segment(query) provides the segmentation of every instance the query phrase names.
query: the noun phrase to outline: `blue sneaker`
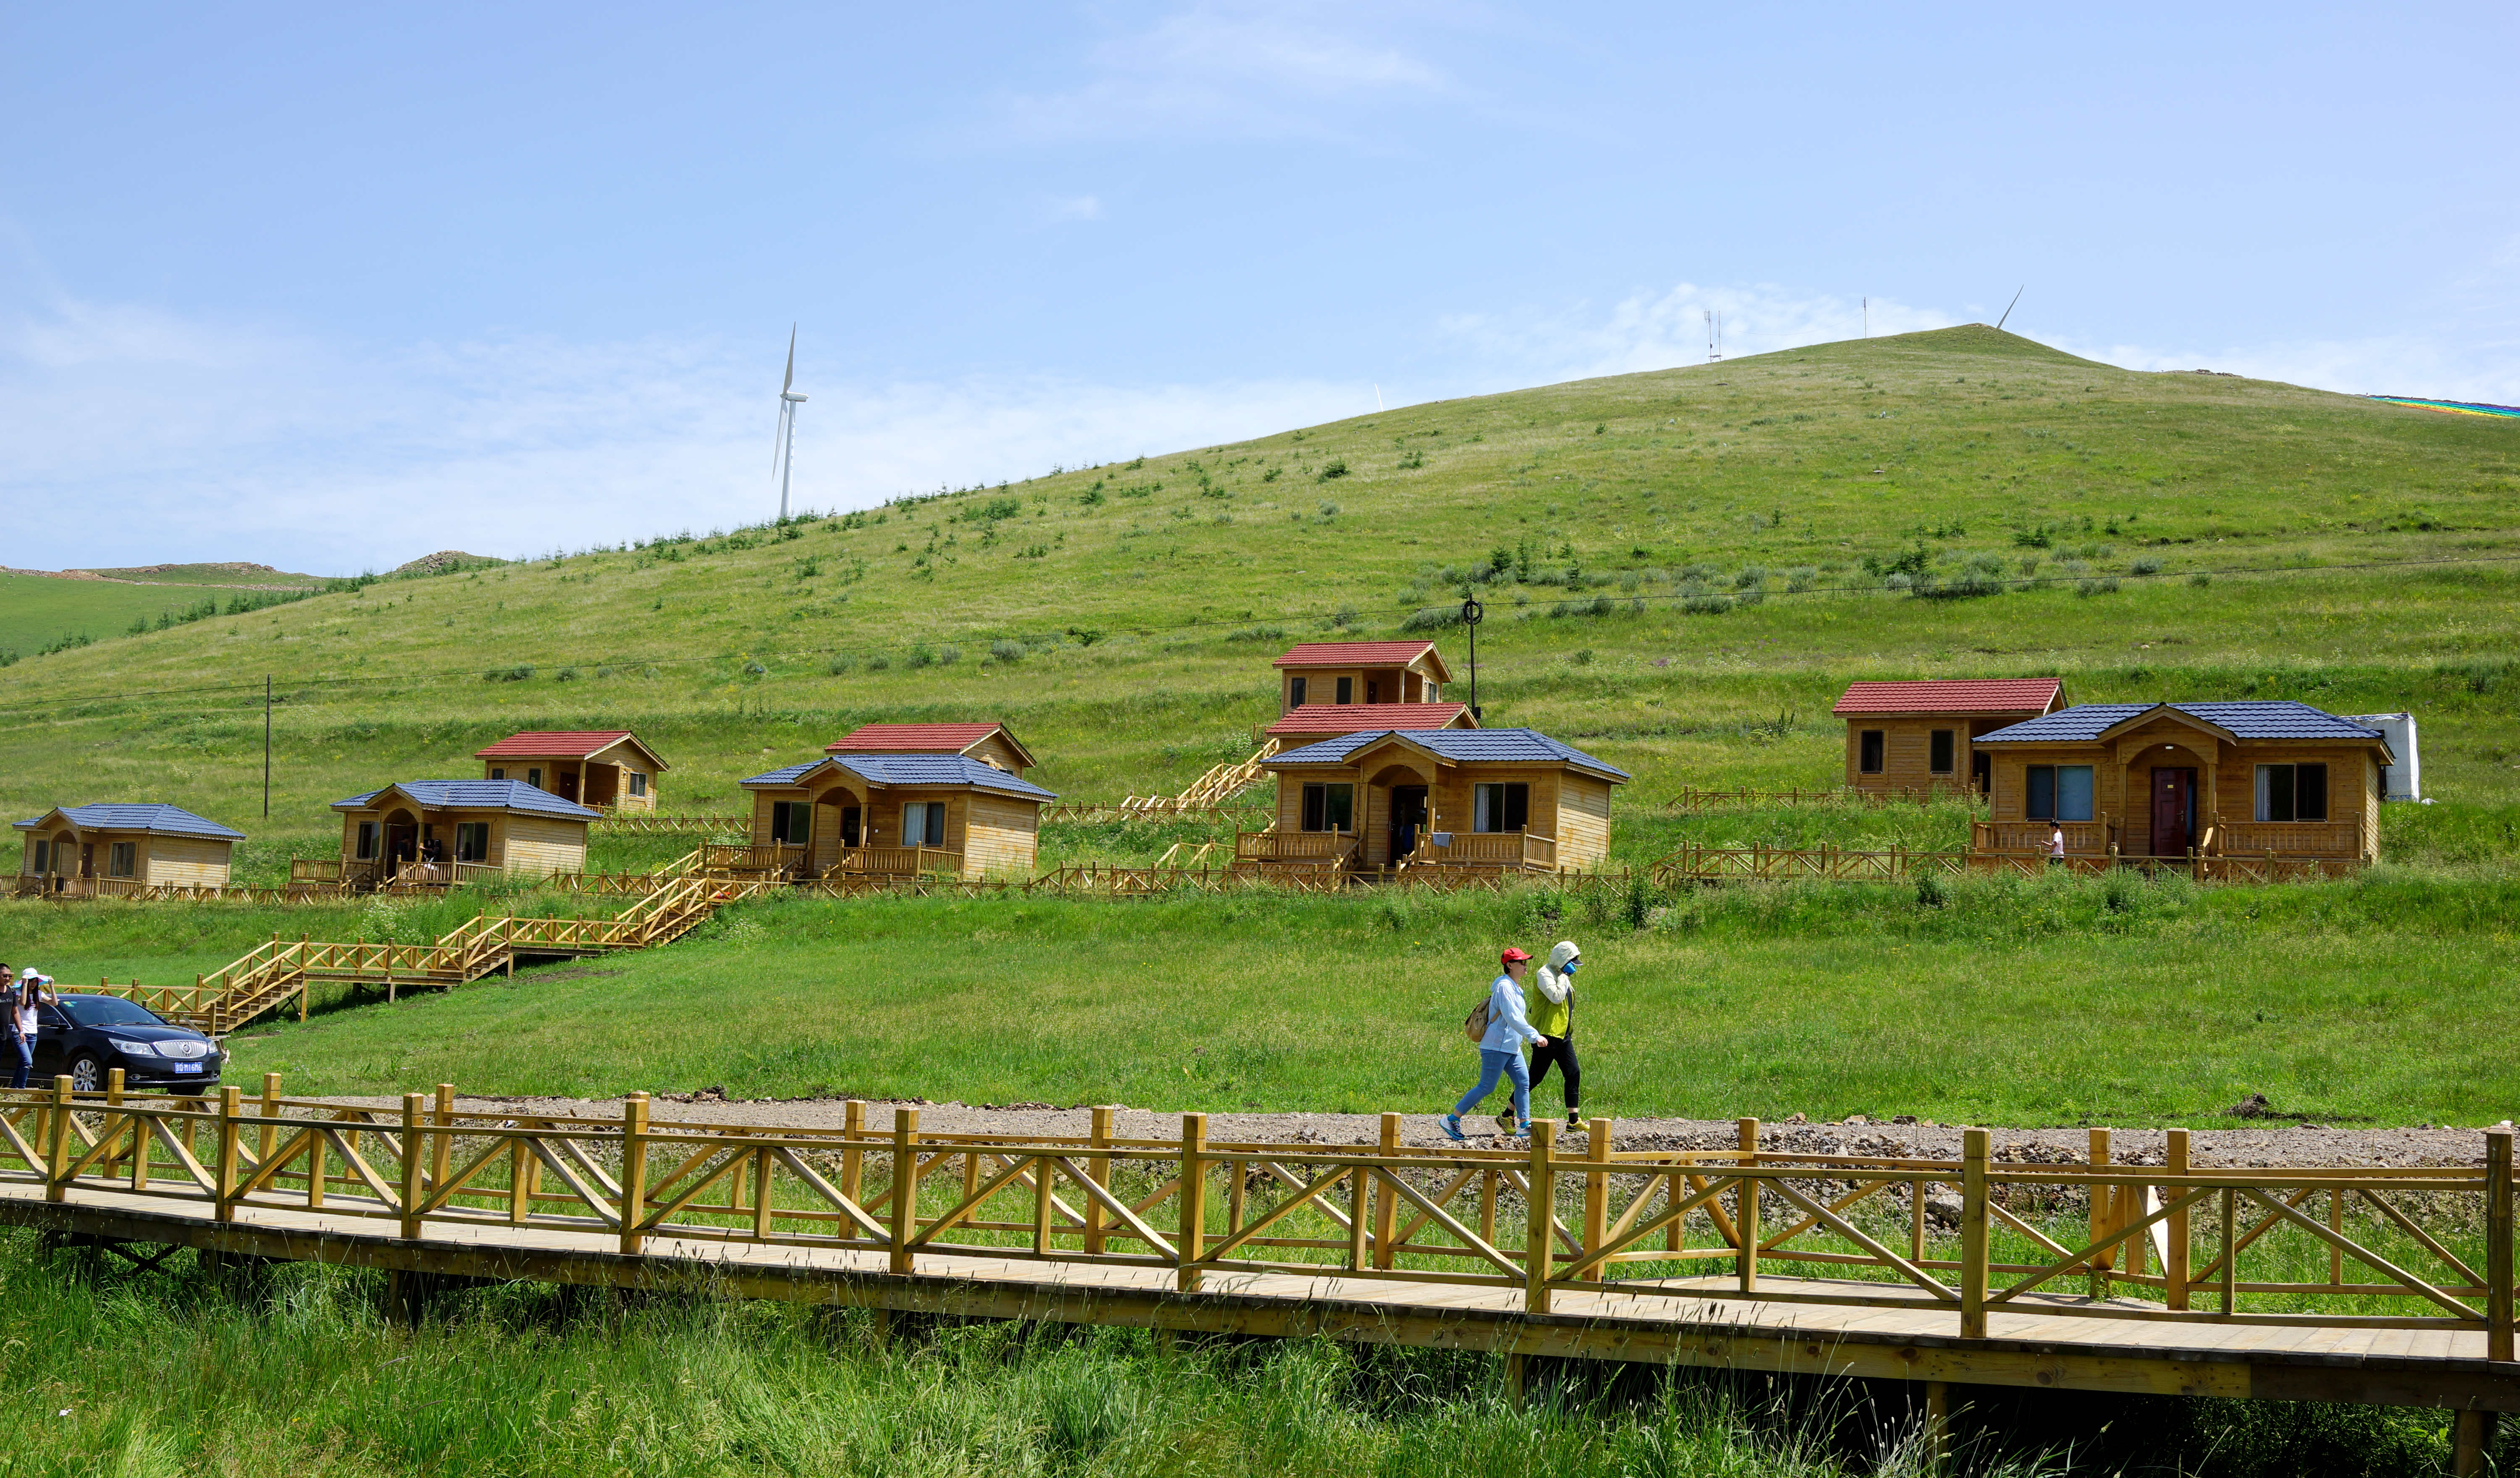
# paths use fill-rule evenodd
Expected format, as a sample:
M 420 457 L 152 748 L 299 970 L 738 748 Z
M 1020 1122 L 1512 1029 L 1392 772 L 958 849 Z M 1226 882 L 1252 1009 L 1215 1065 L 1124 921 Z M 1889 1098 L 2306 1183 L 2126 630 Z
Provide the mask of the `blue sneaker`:
M 1446 1134 L 1455 1142 L 1465 1142 L 1466 1137 L 1462 1132 L 1459 1115 L 1455 1113 L 1447 1113 L 1442 1117 L 1441 1126 Z
M 1528 1120 L 1520 1122 L 1515 1131 L 1516 1137 L 1527 1139 L 1531 1137 L 1532 1131 L 1532 1125 Z

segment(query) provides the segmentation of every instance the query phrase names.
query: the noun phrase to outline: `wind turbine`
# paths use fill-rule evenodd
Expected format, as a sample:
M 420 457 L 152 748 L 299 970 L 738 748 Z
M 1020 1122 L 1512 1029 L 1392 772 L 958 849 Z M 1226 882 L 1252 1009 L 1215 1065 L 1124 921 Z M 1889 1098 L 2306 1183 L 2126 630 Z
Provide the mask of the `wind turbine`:
M 774 442 L 774 471 L 778 472 L 781 490 L 780 518 L 784 523 L 788 515 L 788 490 L 792 465 L 792 442 L 795 406 L 804 403 L 808 397 L 792 390 L 796 328 L 791 324 L 791 337 L 780 399 L 779 421 Z

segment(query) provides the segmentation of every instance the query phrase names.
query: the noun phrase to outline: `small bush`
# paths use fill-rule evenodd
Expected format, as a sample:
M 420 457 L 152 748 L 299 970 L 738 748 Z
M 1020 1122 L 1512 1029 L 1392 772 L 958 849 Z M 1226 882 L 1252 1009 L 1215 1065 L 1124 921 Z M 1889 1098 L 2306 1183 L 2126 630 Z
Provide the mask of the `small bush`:
M 1317 475 L 1317 480 L 1326 482 L 1349 475 L 1349 469 L 1343 460 L 1334 460 L 1327 465 Z
M 1913 588 L 1914 580 L 1905 571 L 1892 573 L 1884 579 L 1884 589 L 1894 592 L 1905 592 Z
M 2201 589 L 2209 587 L 2212 583 L 2211 574 L 2201 571 L 2193 574 L 2189 577 L 2188 584 L 2192 587 Z
M 578 680 L 581 675 L 575 666 L 564 666 L 554 674 L 555 680 L 561 682 L 572 682 Z
M 2130 566 L 2131 573 L 2139 576 L 2148 576 L 2160 573 L 2164 566 L 2164 560 L 2155 557 L 2144 557 L 2135 560 Z
M 1685 598 L 1681 605 L 1684 613 L 1697 615 L 1716 615 L 1731 611 L 1733 604 L 1732 598 L 1719 595 L 1698 595 Z
M 743 670 L 744 676 L 757 678 L 768 675 L 768 670 L 765 665 L 757 661 L 745 663 Z
M 906 659 L 906 665 L 915 670 L 927 668 L 936 662 L 936 652 L 923 644 L 913 647 Z
M 1319 506 L 1319 515 L 1324 518 L 1332 518 L 1338 515 L 1341 511 L 1338 503 L 1326 501 Z
M 1003 664 L 1020 661 L 1028 652 L 1022 643 L 1009 639 L 999 639 L 992 642 L 988 649 L 988 657 Z
M 831 657 L 827 670 L 831 676 L 843 676 L 855 668 L 855 659 L 846 653 Z
M 936 649 L 935 660 L 938 665 L 948 665 L 958 662 L 961 654 L 958 647 L 946 646 Z
M 1755 589 L 1764 585 L 1768 578 L 1768 572 L 1765 567 L 1753 564 L 1745 566 L 1733 577 L 1732 583 L 1735 589 L 1745 591 Z
M 1430 606 L 1418 609 L 1403 620 L 1399 628 L 1404 632 L 1415 632 L 1443 629 L 1462 623 L 1458 607 L 1440 607 Z
M 867 662 L 868 668 L 873 671 L 885 671 L 891 666 L 890 658 L 886 654 L 878 653 L 870 657 Z
M 1570 654 L 1568 659 L 1573 665 L 1582 666 L 1592 665 L 1596 658 L 1596 654 L 1592 649 L 1581 649 Z
M 1951 884 L 1944 874 L 1936 871 L 1926 871 L 1917 874 L 1916 901 L 1920 908 L 1940 909 L 1948 905 L 1951 897 Z
M 2098 578 L 2086 578 L 2079 581 L 2077 587 L 2078 596 L 2086 597 L 2118 592 L 2121 582 L 2114 576 Z
M 1789 593 L 1803 593 L 1816 589 L 1819 579 L 1819 571 L 1813 566 L 1799 566 L 1786 571 L 1787 589 Z
M 519 664 L 515 666 L 488 670 L 483 675 L 484 682 L 519 682 L 531 679 L 536 671 L 532 665 Z

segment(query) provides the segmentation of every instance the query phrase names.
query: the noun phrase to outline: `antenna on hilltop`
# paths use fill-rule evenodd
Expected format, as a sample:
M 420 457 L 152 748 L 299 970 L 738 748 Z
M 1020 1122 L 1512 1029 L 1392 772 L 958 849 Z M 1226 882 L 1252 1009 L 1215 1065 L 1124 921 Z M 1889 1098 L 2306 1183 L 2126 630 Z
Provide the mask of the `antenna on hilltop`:
M 1720 344 L 1720 310 L 1706 310 L 1705 315 L 1708 331 L 1708 360 L 1711 364 L 1721 359 Z
M 2017 303 L 2022 291 L 2026 290 L 2026 283 L 2021 289 L 2017 289 L 2015 296 L 2007 305 L 2006 309 L 1996 327 L 1999 332 L 2002 329 L 2004 322 L 2008 319 L 2009 313 Z
M 1864 327 L 1863 332 L 1866 338 L 1869 337 L 1868 319 L 1868 295 L 1863 299 L 1863 319 Z
M 780 477 L 780 520 L 785 523 L 788 515 L 788 493 L 792 463 L 792 440 L 795 406 L 804 403 L 808 397 L 792 390 L 796 328 L 791 323 L 791 337 L 780 398 L 779 422 L 774 443 L 774 470 Z

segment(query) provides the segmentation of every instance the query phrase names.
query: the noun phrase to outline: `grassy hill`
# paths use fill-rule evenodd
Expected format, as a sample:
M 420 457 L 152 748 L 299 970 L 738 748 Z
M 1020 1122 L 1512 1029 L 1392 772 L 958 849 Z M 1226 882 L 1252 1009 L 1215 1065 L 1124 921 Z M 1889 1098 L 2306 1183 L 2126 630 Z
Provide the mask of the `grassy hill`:
M 323 577 L 290 573 L 257 564 L 227 562 L 67 571 L 56 574 L 0 570 L 0 664 L 158 625 L 202 618 L 204 613 L 270 603 L 281 593 L 320 590 L 329 582 Z
M 2520 450 L 2512 426 L 2230 377 L 2120 372 L 1977 326 L 1443 403 L 818 520 L 665 539 L 523 565 L 367 584 L 285 606 L 24 659 L 0 673 L 0 704 L 18 738 L 0 802 L 27 814 L 57 800 L 128 795 L 169 798 L 271 837 L 328 835 L 322 804 L 387 779 L 469 773 L 469 751 L 517 726 L 632 724 L 676 762 L 664 793 L 678 807 L 729 801 L 736 780 L 872 718 L 1004 716 L 1043 754 L 1045 783 L 1079 799 L 1174 786 L 1249 744 L 1249 725 L 1273 716 L 1275 649 L 1297 638 L 1429 629 L 1461 659 L 1460 632 L 1433 624 L 1470 588 L 1487 599 L 1479 692 L 1492 723 L 1533 723 L 1636 771 L 1629 810 L 1689 783 L 1826 783 L 1839 762 L 1827 702 L 1850 676 L 2064 674 L 2076 698 L 2296 696 L 2341 710 L 2418 709 L 2429 785 L 2448 799 L 2500 808 L 2520 798 L 2507 657 L 2520 644 Z M 282 693 L 273 821 L 258 820 L 261 678 Z

